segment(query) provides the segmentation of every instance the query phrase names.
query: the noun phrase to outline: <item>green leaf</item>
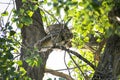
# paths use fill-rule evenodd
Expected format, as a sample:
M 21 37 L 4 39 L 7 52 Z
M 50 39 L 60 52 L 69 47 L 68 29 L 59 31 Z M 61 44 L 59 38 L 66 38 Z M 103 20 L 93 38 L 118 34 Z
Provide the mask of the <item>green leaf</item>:
M 12 22 L 18 22 L 20 20 L 17 18 L 12 18 L 12 20 L 11 18 Z
M 14 47 L 11 46 L 9 50 L 11 51 L 14 50 Z
M 23 23 L 19 23 L 18 22 L 17 27 L 22 28 L 23 27 Z
M 50 6 L 53 4 L 50 2 L 48 2 L 47 5 Z
M 23 64 L 21 60 L 15 62 L 19 65 L 17 66 L 22 66 L 22 64 Z
M 65 80 L 65 78 L 59 78 L 59 80 Z
M 28 63 L 32 62 L 31 61 L 30 57 L 29 59 L 28 57 L 25 61 Z
M 66 11 L 70 10 L 69 9 L 69 7 L 67 6 L 63 9 Z
M 20 7 L 20 12 L 18 13 L 22 14 L 26 11 L 25 10 L 21 8 Z
M 6 29 L 10 24 L 10 22 L 7 22 L 5 25 Z
M 27 14 L 30 16 L 28 17 L 32 17 L 32 16 L 34 12 L 29 10 L 28 9 Z
M 54 2 L 56 3 L 53 3 L 54 8 L 55 7 L 58 6 L 58 3 Z
M 10 32 L 10 36 L 13 36 L 16 32 L 12 30 Z
M 21 18 L 21 22 L 26 25 L 29 26 L 31 24 L 32 24 L 33 21 L 32 18 L 28 17 L 29 16 L 24 16 Z
M 10 30 L 13 29 L 12 26 L 8 26 L 9 31 Z
M 47 80 L 52 80 L 52 78 L 48 78 Z
M 20 67 L 20 72 L 22 72 L 22 76 L 26 74 L 26 70 L 22 67 Z
M 13 55 L 10 53 L 8 53 L 7 56 L 8 59 L 13 59 Z
M 34 60 L 31 58 L 27 58 L 26 61 L 28 64 L 28 65 L 33 67 L 34 65 Z
M 27 0 L 22 0 L 23 3 L 27 2 Z
M 4 16 L 8 16 L 8 11 L 5 11 L 0 15 Z
M 35 5 L 33 8 L 34 11 L 38 9 L 38 5 Z
M 37 58 L 37 65 L 35 65 L 39 67 L 40 65 L 41 63 L 42 65 L 42 58 L 38 57 Z

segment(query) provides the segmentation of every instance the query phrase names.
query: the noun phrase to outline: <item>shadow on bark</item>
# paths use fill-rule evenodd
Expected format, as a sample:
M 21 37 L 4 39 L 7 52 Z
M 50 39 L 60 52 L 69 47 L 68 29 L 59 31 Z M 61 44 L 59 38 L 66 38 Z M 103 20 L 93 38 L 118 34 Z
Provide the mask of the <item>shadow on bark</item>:
M 34 47 L 34 44 L 39 40 L 46 36 L 46 34 L 43 27 L 42 17 L 40 13 L 40 9 L 37 9 L 34 13 L 32 17 L 33 21 L 33 24 L 32 24 L 28 26 L 23 26 L 22 30 L 21 28 L 22 42 L 21 52 L 21 56 L 20 60 L 21 59 L 23 63 L 23 66 L 27 72 L 27 75 L 31 78 L 33 79 L 31 80 L 42 80 L 42 79 L 44 76 L 46 62 L 50 52 L 51 52 L 50 50 L 45 53 L 44 52 L 42 53 L 35 52 L 37 53 L 34 53 L 40 56 L 38 57 L 42 59 L 42 64 L 39 65 L 39 67 L 31 67 L 25 62 L 25 58 L 28 56 L 26 55 L 27 53 L 29 57 L 30 54 L 26 52 L 29 50 L 32 52 Z M 22 0 L 15 0 L 17 9 L 18 11 L 22 6 Z M 20 17 L 22 16 L 17 16 Z
M 106 44 L 106 46 L 102 57 L 98 65 L 97 69 L 96 69 L 93 77 L 92 80 L 118 80 L 118 75 L 120 75 L 120 37 L 118 35 L 114 34 L 115 35 L 110 36 L 107 41 Z

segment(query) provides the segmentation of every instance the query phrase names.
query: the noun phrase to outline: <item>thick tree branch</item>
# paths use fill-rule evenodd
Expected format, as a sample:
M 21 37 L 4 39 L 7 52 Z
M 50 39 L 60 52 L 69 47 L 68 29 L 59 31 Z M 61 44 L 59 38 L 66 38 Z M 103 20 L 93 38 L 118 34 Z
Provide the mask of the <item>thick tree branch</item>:
M 48 73 L 53 74 L 53 75 L 65 78 L 67 80 L 75 80 L 73 78 L 68 75 L 61 72 L 59 72 L 55 70 L 49 69 L 45 69 L 45 72 Z
M 54 71 L 67 71 L 68 69 L 71 70 L 78 68 L 79 67 L 72 67 L 70 68 L 66 69 L 68 68 L 62 69 L 58 69 Z M 85 65 L 81 65 L 83 66 L 78 66 L 80 67 L 87 66 Z
M 92 45 L 86 43 L 84 47 L 84 48 L 89 50 L 95 55 L 94 59 L 95 57 L 95 60 L 99 61 L 100 59 L 100 54 L 105 44 L 107 39 L 104 38 L 101 42 L 99 42 L 98 46 L 97 44 L 98 48 L 96 49 L 95 50 L 92 46 Z
M 96 50 L 88 44 L 87 45 L 86 43 L 84 47 L 94 53 L 95 53 Z
M 42 20 L 42 16 L 40 12 L 41 11 L 39 8 L 35 11 L 34 12 L 34 13 L 31 18 L 32 18 L 33 22 L 31 25 L 27 26 L 28 25 L 23 25 L 22 29 L 21 27 L 22 44 L 21 49 L 21 53 L 20 60 L 22 60 L 24 69 L 27 71 L 27 76 L 28 76 L 33 80 L 33 79 L 36 80 L 42 80 L 44 76 L 45 68 L 46 62 L 50 52 L 49 51 L 45 53 L 43 52 L 42 51 L 40 55 L 38 52 L 40 58 L 42 59 L 42 64 L 38 65 L 41 67 L 31 67 L 26 63 L 25 59 L 27 52 L 28 54 L 28 49 L 30 52 L 30 50 L 34 51 L 34 44 L 39 40 L 45 37 L 46 35 L 46 31 L 45 33 L 44 28 Z M 29 8 L 30 6 L 26 4 L 30 2 L 30 1 L 26 3 L 22 3 L 22 0 L 15 0 L 16 4 L 16 7 L 18 11 L 21 9 L 23 9 L 28 10 L 24 8 Z M 21 17 L 22 16 L 18 15 L 18 19 L 21 19 Z M 38 49 L 42 47 L 38 46 Z M 31 5 L 34 6 L 35 6 L 35 4 Z M 38 53 L 36 52 L 37 53 L 32 53 L 34 54 Z M 27 49 L 25 48 L 26 46 L 27 48 Z M 22 13 L 21 15 L 23 15 Z M 29 55 L 28 56 L 29 58 Z
M 95 53 L 94 52 L 95 56 L 95 60 L 99 61 L 100 59 L 100 54 L 105 44 L 107 39 L 103 39 L 99 44 L 99 46 Z
M 119 76 L 120 72 L 120 67 L 119 69 L 120 65 L 120 37 L 118 35 L 114 34 L 115 35 L 111 35 L 108 39 L 106 43 L 106 48 L 105 46 L 104 52 L 99 62 L 93 77 L 92 80 L 109 80 L 107 79 L 114 80 L 118 80 L 117 77 Z
M 87 80 L 85 79 L 89 77 L 85 74 L 84 73 L 82 70 L 73 58 L 71 54 L 69 54 L 70 57 L 76 66 L 80 71 L 83 76 L 84 76 L 85 80 Z
M 97 68 L 85 58 L 80 55 L 80 54 L 76 52 L 66 48 L 67 47 L 61 46 L 54 46 L 54 48 L 56 48 L 67 51 L 67 52 L 72 54 L 76 56 L 77 57 L 82 60 L 95 70 Z

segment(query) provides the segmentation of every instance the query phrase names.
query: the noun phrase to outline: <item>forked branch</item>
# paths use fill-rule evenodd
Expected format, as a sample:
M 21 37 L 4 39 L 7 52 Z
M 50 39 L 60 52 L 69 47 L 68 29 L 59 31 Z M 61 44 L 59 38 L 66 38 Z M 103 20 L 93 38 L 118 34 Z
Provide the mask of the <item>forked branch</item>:
M 94 65 L 85 58 L 80 55 L 80 54 L 76 52 L 66 48 L 67 47 L 61 46 L 54 46 L 54 48 L 56 48 L 67 51 L 67 52 L 72 54 L 79 58 L 81 60 L 82 60 L 95 70 L 96 68 Z

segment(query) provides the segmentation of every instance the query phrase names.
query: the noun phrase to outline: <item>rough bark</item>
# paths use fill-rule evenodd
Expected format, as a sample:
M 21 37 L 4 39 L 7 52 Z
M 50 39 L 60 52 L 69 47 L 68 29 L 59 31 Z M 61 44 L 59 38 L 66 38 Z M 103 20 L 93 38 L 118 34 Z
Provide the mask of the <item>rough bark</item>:
M 23 62 L 23 66 L 27 72 L 27 75 L 31 78 L 33 79 L 31 80 L 42 80 L 43 76 L 44 76 L 46 61 L 49 55 L 50 51 L 49 51 L 45 53 L 43 52 L 44 53 L 39 53 L 39 57 L 42 59 L 42 65 L 41 63 L 39 67 L 30 67 L 25 61 L 26 54 L 27 50 L 31 50 L 31 52 L 32 52 L 34 44 L 39 40 L 46 36 L 46 34 L 43 27 L 42 17 L 40 13 L 40 9 L 37 9 L 34 13 L 32 17 L 33 20 L 33 24 L 32 24 L 28 26 L 23 26 L 22 30 L 21 28 L 22 41 L 21 56 L 21 58 L 20 58 Z M 18 10 L 21 8 L 22 4 L 22 0 L 15 0 L 17 9 Z M 37 54 L 38 54 L 38 53 L 34 53 Z
M 107 41 L 105 49 L 102 57 L 100 61 L 93 77 L 92 80 L 117 80 L 117 76 L 120 75 L 120 67 L 119 69 L 120 63 L 120 37 L 117 35 L 115 34 L 111 36 L 110 37 Z
M 114 1 L 114 5 L 112 9 L 111 8 L 111 12 L 110 10 L 108 14 L 109 21 L 113 26 L 112 31 L 113 29 L 113 35 L 111 35 L 108 39 L 106 43 L 106 46 L 104 50 L 103 56 L 102 56 L 100 61 L 96 69 L 93 77 L 92 80 L 116 80 L 120 79 L 119 77 L 120 73 L 120 36 L 114 33 L 118 32 L 119 34 L 119 32 L 118 28 L 120 24 L 120 19 L 119 21 L 120 17 L 120 14 L 119 16 L 120 12 L 120 7 L 119 3 L 120 5 L 120 0 L 114 0 L 113 3 Z
M 42 18 L 40 13 L 40 9 L 37 9 L 34 13 L 32 17 L 33 20 L 33 24 L 32 24 L 28 26 L 24 26 L 21 30 L 22 40 L 21 57 L 20 59 L 23 61 L 23 66 L 27 72 L 27 75 L 33 79 L 38 80 L 42 80 L 43 76 L 44 76 L 46 61 L 48 57 L 50 52 L 51 52 L 55 45 L 65 45 L 66 47 L 70 47 L 70 42 L 71 44 L 70 40 L 72 37 L 73 36 L 71 32 L 68 28 L 67 25 L 63 24 L 56 24 L 49 26 L 50 30 L 47 34 L 45 32 L 43 26 Z M 25 58 L 27 57 L 31 57 L 31 54 L 36 54 L 34 55 L 38 54 L 37 55 L 39 54 L 39 56 L 42 60 L 42 62 L 39 66 L 41 67 L 31 67 L 25 62 Z M 22 0 L 16 0 L 16 2 L 17 10 L 18 10 L 22 7 L 23 9 L 22 4 Z M 35 51 L 34 48 L 34 47 L 39 49 L 39 51 Z M 29 54 L 28 52 L 29 50 Z

